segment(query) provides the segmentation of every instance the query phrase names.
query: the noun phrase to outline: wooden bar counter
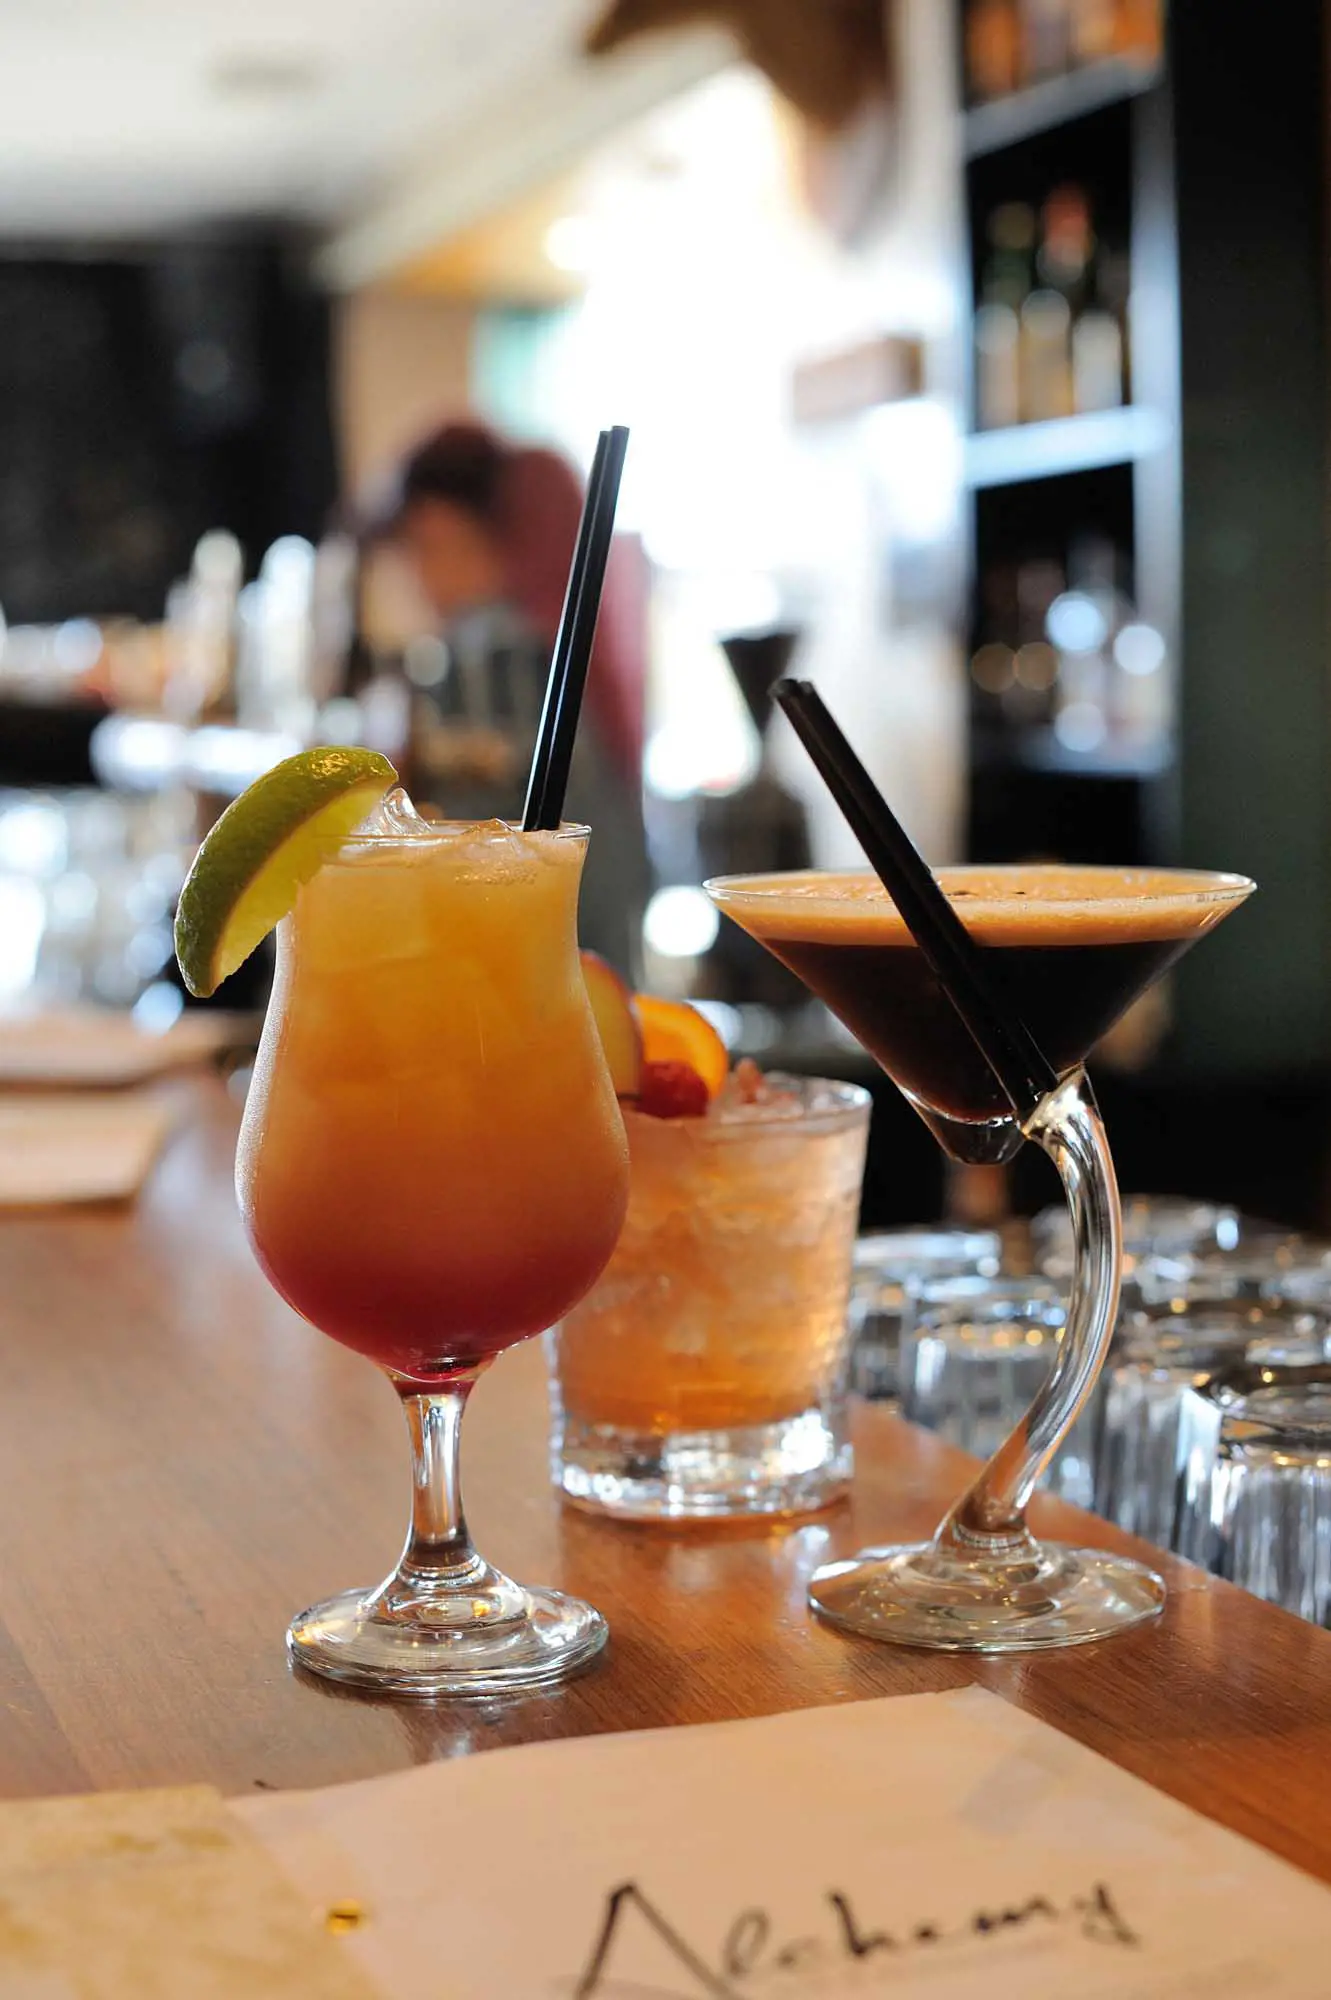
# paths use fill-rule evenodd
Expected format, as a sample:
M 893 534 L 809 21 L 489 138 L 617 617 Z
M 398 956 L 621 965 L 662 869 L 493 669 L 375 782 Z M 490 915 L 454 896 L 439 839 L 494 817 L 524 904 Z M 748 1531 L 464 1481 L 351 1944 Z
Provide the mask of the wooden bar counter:
M 498 1745 L 568 1735 L 724 1719 L 978 1682 L 1218 1820 L 1331 1881 L 1331 1636 L 1163 1557 L 1171 1593 L 1163 1619 L 1118 1639 L 1074 1650 L 986 1661 L 871 1645 L 815 1624 L 804 1605 L 805 1578 L 818 1562 L 868 1543 L 926 1535 L 958 1488 L 965 1464 L 934 1440 L 868 1407 L 858 1421 L 859 1470 L 851 1503 L 796 1523 L 671 1531 L 612 1525 L 559 1506 L 547 1483 L 542 1355 L 534 1344 L 501 1358 L 474 1396 L 464 1449 L 468 1511 L 480 1548 L 521 1580 L 556 1584 L 594 1600 L 612 1624 L 612 1646 L 597 1670 L 554 1694 L 519 1702 L 433 1705 L 370 1703 L 292 1677 L 282 1638 L 291 1613 L 339 1587 L 378 1581 L 398 1552 L 409 1498 L 406 1440 L 395 1397 L 370 1365 L 306 1327 L 270 1292 L 245 1247 L 230 1188 L 236 1111 L 220 1085 L 179 1085 L 185 1119 L 135 1209 L 11 1213 L 0 1219 L 0 1521 L 0 1794 L 11 1796 L 210 1781 L 228 1792 L 323 1785 Z M 1043 1502 L 1036 1526 L 1109 1546 L 1132 1546 L 1101 1522 Z

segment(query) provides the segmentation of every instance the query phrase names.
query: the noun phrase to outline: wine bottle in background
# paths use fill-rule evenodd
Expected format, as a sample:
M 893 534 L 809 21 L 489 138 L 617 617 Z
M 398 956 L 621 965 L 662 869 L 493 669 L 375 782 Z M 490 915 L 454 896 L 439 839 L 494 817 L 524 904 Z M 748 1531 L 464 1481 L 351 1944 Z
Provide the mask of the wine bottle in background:
M 1078 408 L 1074 375 L 1074 332 L 1087 303 L 1095 240 L 1088 195 L 1081 185 L 1066 182 L 1053 188 L 1041 208 L 1039 242 L 1035 263 L 1039 292 L 1029 301 L 1023 324 L 1027 408 L 1032 419 L 1070 415 Z M 1064 303 L 1063 313 L 1054 308 L 1055 297 Z
M 1074 407 L 1079 412 L 1102 411 L 1120 406 L 1124 400 L 1124 355 L 1122 330 L 1117 318 L 1102 306 L 1092 303 L 1079 315 L 1072 328 L 1072 374 Z
M 1011 94 L 1021 83 L 1020 55 L 1020 33 L 1016 0 L 973 0 L 965 15 L 965 61 L 968 95 L 971 101 L 980 102 Z
M 1066 589 L 1066 575 L 1060 558 L 1035 554 L 1019 564 L 1016 573 L 1017 624 L 1012 686 L 1005 697 L 1005 705 L 1012 727 L 1026 733 L 1046 728 L 1055 712 L 1061 660 L 1047 633 L 1050 610 Z
M 975 321 L 976 369 L 976 424 L 981 430 L 1015 424 L 1022 420 L 1020 345 L 1020 311 L 1032 288 L 1036 225 L 1034 211 L 1024 203 L 1002 204 L 991 213 L 986 230 L 987 244 Z
M 1060 293 L 1067 301 L 1071 317 L 1075 317 L 1087 303 L 1095 241 L 1089 199 L 1085 189 L 1076 183 L 1063 183 L 1052 189 L 1041 208 L 1039 243 L 1034 263 L 1039 284 Z
M 1022 421 L 1037 422 L 1062 418 L 1073 414 L 1072 349 L 1072 317 L 1066 296 L 1055 290 L 1043 286 L 1030 294 L 1021 308 L 1019 343 L 1020 397 Z

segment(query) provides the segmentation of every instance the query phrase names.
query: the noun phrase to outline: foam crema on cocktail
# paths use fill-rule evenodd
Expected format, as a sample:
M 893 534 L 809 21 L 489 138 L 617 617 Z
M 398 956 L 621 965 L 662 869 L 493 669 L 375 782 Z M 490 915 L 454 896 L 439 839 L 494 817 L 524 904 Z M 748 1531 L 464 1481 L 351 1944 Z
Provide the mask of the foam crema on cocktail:
M 1251 893 L 1253 884 L 1241 876 L 1194 871 L 1018 864 L 944 869 L 934 878 L 978 950 L 977 967 L 1003 1012 L 1028 1030 L 1052 1077 L 1035 1108 L 1020 1115 L 878 876 L 811 872 L 724 878 L 707 885 L 717 905 L 785 963 L 857 1035 L 955 1158 L 968 1162 L 1004 1161 L 1031 1137 L 1058 1167 L 1071 1209 L 1075 1257 L 1066 1331 L 1049 1378 L 1024 1418 L 955 1505 L 932 1542 L 873 1550 L 816 1572 L 809 1593 L 816 1610 L 844 1628 L 869 1636 L 948 1650 L 1008 1651 L 1078 1643 L 1121 1630 L 1159 1612 L 1164 1588 L 1155 1573 L 1123 1556 L 1037 1543 L 1025 1525 L 1025 1507 L 1038 1477 L 1085 1403 L 1106 1353 L 1116 1308 L 1121 1260 L 1121 1224 L 1112 1160 L 1082 1064 L 1128 1006 Z

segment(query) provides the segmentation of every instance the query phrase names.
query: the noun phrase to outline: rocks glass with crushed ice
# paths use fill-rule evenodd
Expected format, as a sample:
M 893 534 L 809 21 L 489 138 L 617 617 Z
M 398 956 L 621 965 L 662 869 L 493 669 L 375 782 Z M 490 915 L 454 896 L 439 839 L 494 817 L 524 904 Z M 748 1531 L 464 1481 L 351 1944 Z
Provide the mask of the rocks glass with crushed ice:
M 669 1520 L 797 1513 L 822 1507 L 845 1490 L 853 1466 L 847 1425 L 848 1301 L 870 1106 L 868 1092 L 846 1083 L 773 1074 L 754 1085 L 737 1072 L 703 1117 L 656 1118 L 625 1108 L 632 1168 L 629 1213 L 618 1247 L 593 1292 L 548 1337 L 553 1409 L 552 1477 L 568 1500 L 624 1518 Z

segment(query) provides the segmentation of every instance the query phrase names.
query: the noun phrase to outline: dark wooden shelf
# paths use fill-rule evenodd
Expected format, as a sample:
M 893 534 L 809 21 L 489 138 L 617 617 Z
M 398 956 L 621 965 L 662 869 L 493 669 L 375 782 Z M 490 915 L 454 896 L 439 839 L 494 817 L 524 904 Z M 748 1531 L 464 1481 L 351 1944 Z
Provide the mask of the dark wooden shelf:
M 1153 88 L 1162 80 L 1163 67 L 1159 60 L 1125 56 L 1106 59 L 1049 79 L 1002 98 L 974 106 L 963 114 L 963 150 L 968 159 L 979 158 L 1038 136 L 1114 104 L 1124 102 Z
M 1159 411 L 1129 405 L 1114 409 L 969 434 L 964 443 L 964 477 L 971 489 L 998 487 L 1131 463 L 1163 448 L 1171 438 L 1169 422 Z

